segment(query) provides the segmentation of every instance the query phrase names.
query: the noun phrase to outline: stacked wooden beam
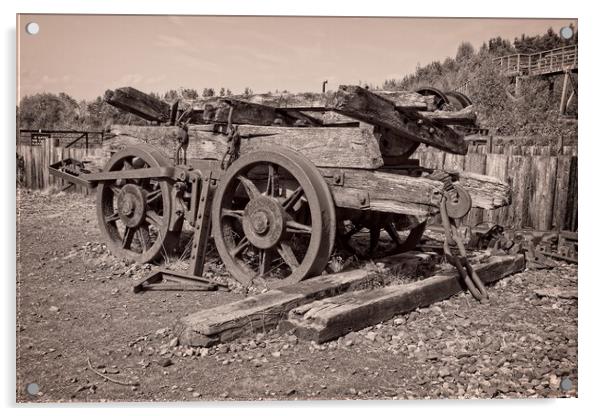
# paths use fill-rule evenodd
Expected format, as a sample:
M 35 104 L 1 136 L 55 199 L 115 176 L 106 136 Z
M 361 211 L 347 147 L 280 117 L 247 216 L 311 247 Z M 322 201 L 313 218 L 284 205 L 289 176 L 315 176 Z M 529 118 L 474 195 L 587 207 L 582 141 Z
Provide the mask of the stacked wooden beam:
M 464 290 L 455 272 L 444 272 L 407 284 L 398 284 L 377 288 L 363 288 L 373 280 L 379 278 L 378 274 L 364 270 L 354 271 L 319 277 L 243 299 L 232 303 L 201 311 L 182 317 L 178 322 L 175 330 L 182 345 L 207 346 L 279 327 L 283 331 L 293 331 L 301 338 L 321 342 L 332 340 L 348 333 L 389 319 L 396 316 L 450 297 Z M 523 270 L 525 266 L 524 255 L 493 257 L 474 267 L 483 282 L 490 283 Z M 381 260 L 414 274 L 417 267 L 428 270 L 434 269 L 426 263 L 436 260 L 434 256 L 428 256 L 423 253 L 413 253 Z
M 151 121 L 174 124 L 179 118 L 195 124 L 221 124 L 228 123 L 261 126 L 319 127 L 357 127 L 361 121 L 389 132 L 399 141 L 423 143 L 451 153 L 464 154 L 468 151 L 462 136 L 447 125 L 474 124 L 476 117 L 471 107 L 455 112 L 434 111 L 430 98 L 413 92 L 372 91 L 356 86 L 341 86 L 337 92 L 320 94 L 290 94 L 275 96 L 261 95 L 212 98 L 192 103 L 181 103 L 178 117 L 173 113 L 178 107 L 129 87 L 107 92 L 105 98 L 112 105 Z

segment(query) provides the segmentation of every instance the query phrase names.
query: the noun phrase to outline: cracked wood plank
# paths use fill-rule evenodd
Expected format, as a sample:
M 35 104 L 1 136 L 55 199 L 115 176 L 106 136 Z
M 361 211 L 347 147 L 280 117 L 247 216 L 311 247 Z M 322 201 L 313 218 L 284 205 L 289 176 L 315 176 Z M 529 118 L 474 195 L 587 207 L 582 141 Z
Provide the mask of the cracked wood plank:
M 408 284 L 387 286 L 379 289 L 367 289 L 316 301 L 290 311 L 287 320 L 280 325 L 282 331 L 294 330 L 297 336 L 320 343 L 335 339 L 346 334 L 389 319 L 395 316 L 448 298 L 464 290 L 455 272 L 447 272 Z M 523 255 L 491 257 L 487 263 L 473 266 L 484 283 L 491 283 L 511 274 L 524 270 L 525 262 Z

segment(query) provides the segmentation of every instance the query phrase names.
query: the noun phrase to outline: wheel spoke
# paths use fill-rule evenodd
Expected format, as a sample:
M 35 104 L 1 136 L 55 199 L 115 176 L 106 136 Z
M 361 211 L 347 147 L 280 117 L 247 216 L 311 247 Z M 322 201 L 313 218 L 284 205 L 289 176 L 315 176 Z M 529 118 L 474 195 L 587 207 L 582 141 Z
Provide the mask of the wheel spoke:
M 118 213 L 114 213 L 108 216 L 105 216 L 105 222 L 107 223 L 111 223 L 116 221 L 120 218 Z
M 163 222 L 163 218 L 156 212 L 153 210 L 148 210 L 146 213 L 146 218 L 145 216 L 146 222 L 150 225 L 152 225 L 158 228 L 160 227 L 162 222 Z
M 125 229 L 123 238 L 122 243 L 122 247 L 125 249 L 129 249 L 131 246 L 132 241 L 135 234 L 135 230 L 134 229 L 130 227 L 126 227 Z
M 299 263 L 290 245 L 285 242 L 281 242 L 277 248 L 278 253 L 287 264 L 292 271 L 299 267 Z
M 148 231 L 141 226 L 136 229 L 136 235 L 140 243 L 141 248 L 143 252 L 147 251 L 149 247 L 149 238 Z
M 222 210 L 221 214 L 222 218 L 227 217 L 232 217 L 242 222 L 244 210 L 240 210 L 222 209 Z
M 268 164 L 268 175 L 266 189 L 266 196 L 277 197 L 279 193 L 278 175 L 277 174 L 276 169 L 273 164 Z
M 298 188 L 296 188 L 294 192 L 286 198 L 282 205 L 285 211 L 287 211 L 294 206 L 301 197 L 303 194 L 303 189 L 300 185 Z
M 122 170 L 128 170 L 133 169 L 133 168 L 130 162 L 124 159 L 123 161 L 123 165 Z
M 260 250 L 259 253 L 259 276 L 263 276 L 269 272 L 272 261 L 272 255 L 271 250 L 267 249 L 265 250 Z
M 245 235 L 239 242 L 236 247 L 232 250 L 231 249 L 230 256 L 235 257 L 242 253 L 250 244 L 246 236 Z
M 290 233 L 292 233 L 311 234 L 312 230 L 312 229 L 311 225 L 307 225 L 297 222 L 293 220 L 290 220 L 286 222 L 286 231 Z
M 147 204 L 150 204 L 160 196 L 162 192 L 161 189 L 157 189 L 157 190 L 147 192 L 146 195 L 146 200 Z
M 245 189 L 246 192 L 250 199 L 254 199 L 260 195 L 260 193 L 255 184 L 249 179 L 242 175 L 238 175 L 237 178 L 241 184 L 242 184 Z

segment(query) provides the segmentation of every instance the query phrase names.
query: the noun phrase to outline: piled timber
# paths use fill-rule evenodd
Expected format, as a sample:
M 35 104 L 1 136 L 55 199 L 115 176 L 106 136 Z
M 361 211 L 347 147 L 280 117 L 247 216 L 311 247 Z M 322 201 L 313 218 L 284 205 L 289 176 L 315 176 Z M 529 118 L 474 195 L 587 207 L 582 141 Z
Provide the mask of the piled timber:
M 106 90 L 104 100 L 108 103 L 120 109 L 138 116 L 146 120 L 156 122 L 168 122 L 171 118 L 171 106 L 167 103 L 155 97 L 151 96 L 131 87 L 126 87 L 113 90 Z
M 365 270 L 355 270 L 349 272 L 317 277 L 292 285 L 279 288 L 232 303 L 191 314 L 180 319 L 176 326 L 176 332 L 182 345 L 199 346 L 207 346 L 231 340 L 241 336 L 269 330 L 276 327 L 287 315 L 290 310 L 298 306 L 329 296 L 333 296 L 352 289 L 373 279 L 374 275 Z
M 273 97 L 261 96 L 211 98 L 202 102 L 202 109 L 189 105 L 187 109 L 179 108 L 179 102 L 170 105 L 156 98 L 129 87 L 107 92 L 105 98 L 110 104 L 150 121 L 172 124 L 183 122 L 194 124 L 228 124 L 266 126 L 309 127 L 358 127 L 361 121 L 379 128 L 379 133 L 387 135 L 392 142 L 400 141 L 406 150 L 405 154 L 415 150 L 409 143 L 423 143 L 455 154 L 465 154 L 468 148 L 461 135 L 447 125 L 472 125 L 477 117 L 471 107 L 453 112 L 431 111 L 428 98 L 416 93 L 408 92 L 371 91 L 357 86 L 341 86 L 337 92 L 320 94 L 299 94 Z
M 175 331 L 182 345 L 199 346 L 207 346 L 260 332 L 264 332 L 277 327 L 288 315 L 292 309 L 317 300 L 363 289 L 373 280 L 380 277 L 375 273 L 361 269 L 336 274 L 321 276 L 252 296 L 232 303 L 201 311 L 185 316 L 177 322 Z M 395 266 L 397 275 L 404 274 L 430 275 L 439 257 L 433 253 L 410 252 L 379 260 L 392 270 Z
M 320 343 L 335 339 L 346 334 L 389 319 L 395 316 L 448 298 L 464 290 L 459 281 L 456 272 L 448 272 L 409 284 L 388 286 L 383 288 L 358 291 L 309 303 L 294 309 L 289 314 L 288 319 L 281 324 L 280 328 L 284 331 L 293 331 L 299 337 Z M 491 283 L 511 274 L 522 271 L 525 266 L 524 255 L 492 257 L 487 263 L 473 266 L 484 283 Z
M 308 127 L 304 128 L 269 126 L 240 125 L 238 130 L 241 137 L 240 154 L 274 145 L 287 147 L 300 152 L 319 167 L 348 167 L 366 169 L 376 169 L 384 165 L 377 137 L 373 134 L 371 125 L 352 128 L 322 128 Z M 181 128 L 176 126 L 143 126 L 113 125 L 110 131 L 114 138 L 104 141 L 103 146 L 110 151 L 118 150 L 130 145 L 143 142 L 155 146 L 171 158 L 175 158 L 175 152 L 180 142 Z M 228 149 L 228 138 L 224 133 L 224 128 L 212 125 L 190 125 L 188 129 L 188 143 L 186 150 L 188 160 L 203 159 L 221 160 Z
M 348 116 L 364 122 L 390 129 L 404 138 L 426 144 L 442 150 L 457 154 L 467 154 L 468 148 L 463 137 L 452 129 L 438 122 L 425 119 L 416 112 L 399 108 L 390 100 L 358 86 L 341 86 L 337 93 L 334 109 Z
M 377 274 L 364 270 L 356 270 L 332 275 L 322 276 L 246 298 L 239 301 L 194 313 L 179 319 L 174 331 L 182 345 L 197 346 L 209 346 L 278 327 L 282 331 L 294 331 L 299 337 L 320 342 L 324 342 L 388 319 L 394 316 L 450 297 L 464 290 L 455 272 L 446 272 L 407 284 L 364 289 L 371 281 L 378 278 Z M 486 263 L 476 265 L 475 269 L 484 283 L 491 283 L 509 275 L 522 271 L 525 266 L 524 255 L 490 257 Z M 388 267 L 398 267 L 396 274 L 432 274 L 434 263 L 440 258 L 432 253 L 413 252 L 389 257 L 381 260 Z

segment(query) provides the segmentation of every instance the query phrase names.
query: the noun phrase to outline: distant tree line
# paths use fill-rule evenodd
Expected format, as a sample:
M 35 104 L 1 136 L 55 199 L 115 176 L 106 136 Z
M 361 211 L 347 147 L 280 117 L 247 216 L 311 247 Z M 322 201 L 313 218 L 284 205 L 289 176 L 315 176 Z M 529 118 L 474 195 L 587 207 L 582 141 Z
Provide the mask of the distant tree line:
M 562 78 L 558 77 L 545 79 L 535 77 L 521 80 L 521 97 L 513 96 L 512 80 L 501 73 L 491 59 L 510 54 L 529 54 L 565 46 L 577 44 L 577 32 L 573 26 L 574 36 L 569 40 L 563 40 L 551 27 L 543 35 L 529 36 L 524 34 L 511 41 L 499 37 L 493 38 L 482 44 L 477 52 L 470 42 L 461 42 L 454 57 L 449 57 L 441 61 L 435 61 L 423 66 L 418 65 L 415 71 L 398 79 L 385 80 L 381 88 L 387 90 L 414 90 L 423 86 L 430 86 L 446 91 L 454 90 L 469 81 L 468 94 L 476 108 L 480 124 L 504 135 L 543 136 L 554 138 L 560 136 L 576 138 L 577 129 L 575 124 L 568 124 L 559 118 L 559 106 Z M 577 115 L 577 100 L 574 101 L 568 110 L 569 114 Z
M 17 129 L 62 129 L 85 130 L 105 130 L 112 124 L 147 124 L 147 121 L 134 115 L 116 108 L 106 102 L 100 96 L 92 100 L 77 100 L 65 93 L 52 94 L 44 92 L 23 97 L 17 107 Z M 148 94 L 172 103 L 178 99 L 192 100 L 216 96 L 233 96 L 232 89 L 221 87 L 216 95 L 215 88 L 203 88 L 200 94 L 195 88 L 181 88 L 177 90 L 173 89 L 161 94 L 154 92 Z M 253 91 L 247 86 L 242 93 L 246 96 L 252 95 Z

